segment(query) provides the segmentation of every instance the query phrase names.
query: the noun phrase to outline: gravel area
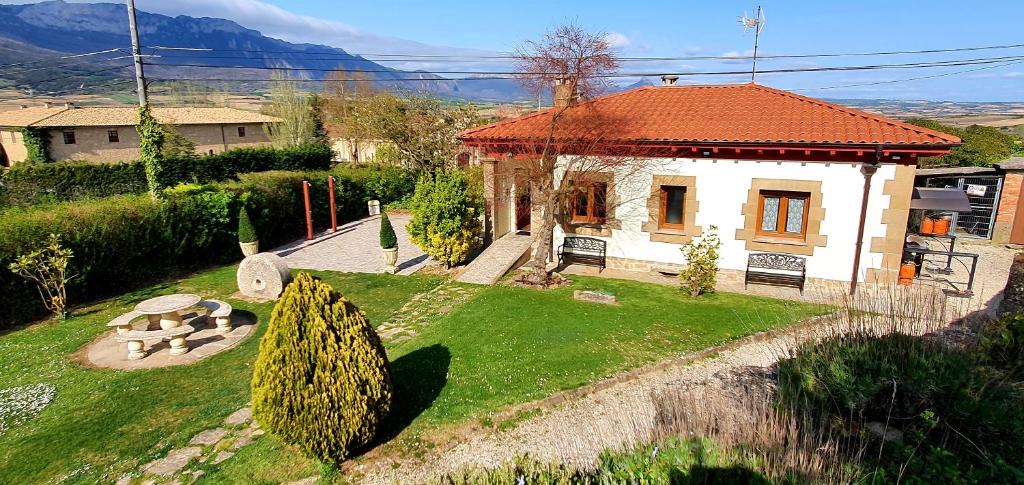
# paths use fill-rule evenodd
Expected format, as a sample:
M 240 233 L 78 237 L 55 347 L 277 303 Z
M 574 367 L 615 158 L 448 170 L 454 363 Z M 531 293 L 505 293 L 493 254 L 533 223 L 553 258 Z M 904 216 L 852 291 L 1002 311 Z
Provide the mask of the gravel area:
M 336 233 L 324 232 L 315 235 L 313 240 L 308 241 L 301 239 L 270 251 L 283 257 L 291 268 L 338 271 L 345 272 L 382 273 L 385 268 L 380 248 L 379 239 L 380 216 L 372 216 L 339 226 Z M 415 272 L 422 267 L 435 262 L 411 242 L 406 228 L 411 216 L 399 214 L 388 215 L 398 237 L 399 246 L 398 259 L 398 274 L 407 275 Z

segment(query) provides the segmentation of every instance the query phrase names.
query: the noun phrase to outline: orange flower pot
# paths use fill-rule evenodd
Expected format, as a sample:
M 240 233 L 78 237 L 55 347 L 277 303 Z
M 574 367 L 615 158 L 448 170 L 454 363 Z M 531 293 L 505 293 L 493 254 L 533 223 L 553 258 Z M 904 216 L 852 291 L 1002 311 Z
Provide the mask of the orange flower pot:
M 923 217 L 920 227 L 920 233 L 925 234 L 933 234 L 934 232 L 935 219 L 928 217 Z
M 907 262 L 902 264 L 900 268 L 898 280 L 898 284 L 904 286 L 910 286 L 912 283 L 916 273 L 916 267 L 915 263 L 911 262 Z

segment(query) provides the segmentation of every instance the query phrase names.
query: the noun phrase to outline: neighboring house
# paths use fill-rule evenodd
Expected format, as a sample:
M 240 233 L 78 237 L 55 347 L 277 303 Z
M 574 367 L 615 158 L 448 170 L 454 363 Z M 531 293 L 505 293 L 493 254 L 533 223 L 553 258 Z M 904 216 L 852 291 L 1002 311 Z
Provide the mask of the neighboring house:
M 380 140 L 373 140 L 338 138 L 332 137 L 332 150 L 336 156 L 338 162 L 349 163 L 365 163 L 373 160 L 376 154 L 378 147 L 387 142 Z
M 628 157 L 646 162 L 644 170 L 601 173 L 589 178 L 555 228 L 553 253 L 566 235 L 584 235 L 607 240 L 608 267 L 628 270 L 674 272 L 684 264 L 681 246 L 716 225 L 722 241 L 720 265 L 724 274 L 742 275 L 751 252 L 775 252 L 804 256 L 808 278 L 849 281 L 855 273 L 858 280 L 895 282 L 900 266 L 918 158 L 943 155 L 960 142 L 958 138 L 854 109 L 755 84 L 690 86 L 674 86 L 674 76 L 666 76 L 662 86 L 644 87 L 576 103 L 572 93 L 555 93 L 556 102 L 569 106 L 564 119 L 594 115 L 612 121 L 613 130 L 595 141 L 573 123 L 564 123 L 553 133 L 560 164 L 575 157 Z M 485 226 L 489 240 L 539 225 L 538 207 L 531 207 L 531 192 L 517 187 L 516 170 L 527 170 L 547 139 L 552 111 L 548 110 L 465 131 L 460 136 L 465 145 L 484 155 Z M 861 247 L 858 268 L 854 267 L 856 248 Z M 557 170 L 556 187 L 565 175 Z M 863 223 L 862 244 L 857 240 Z
M 52 161 L 81 160 L 96 162 L 117 162 L 139 159 L 139 139 L 135 127 L 138 121 L 138 107 L 76 107 L 67 103 L 63 107 L 30 107 L 0 112 L 0 160 L 7 166 L 26 160 L 26 150 L 22 136 L 23 128 L 34 128 L 44 130 L 49 134 L 49 151 Z M 278 122 L 277 118 L 253 112 L 223 107 L 152 107 L 153 116 L 162 124 L 174 125 L 176 130 L 195 144 L 197 153 L 206 154 L 215 153 L 238 147 L 268 145 L 270 141 L 264 131 L 264 124 Z

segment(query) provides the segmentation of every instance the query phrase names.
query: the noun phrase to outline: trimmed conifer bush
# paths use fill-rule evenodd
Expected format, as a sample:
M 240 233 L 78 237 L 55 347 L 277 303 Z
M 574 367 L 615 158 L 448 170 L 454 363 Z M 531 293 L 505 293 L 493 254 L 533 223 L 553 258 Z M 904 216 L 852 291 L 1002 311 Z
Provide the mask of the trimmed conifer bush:
M 239 210 L 238 221 L 238 239 L 240 243 L 251 243 L 257 241 L 257 237 L 246 209 L 243 205 Z
M 392 392 L 389 364 L 381 341 L 362 312 L 327 284 L 303 272 L 286 288 L 272 312 L 267 330 L 261 341 L 252 381 L 253 417 L 265 429 L 300 447 L 313 456 L 323 461 L 339 463 L 372 440 L 391 408 Z
M 382 249 L 390 249 L 398 247 L 397 237 L 393 227 L 385 211 L 381 213 L 380 229 L 379 233 L 380 245 Z
M 466 261 L 472 251 L 481 245 L 482 224 L 480 218 L 482 203 L 463 170 L 442 170 L 422 176 L 418 182 L 411 203 L 412 218 L 407 227 L 411 239 L 432 258 L 450 267 Z

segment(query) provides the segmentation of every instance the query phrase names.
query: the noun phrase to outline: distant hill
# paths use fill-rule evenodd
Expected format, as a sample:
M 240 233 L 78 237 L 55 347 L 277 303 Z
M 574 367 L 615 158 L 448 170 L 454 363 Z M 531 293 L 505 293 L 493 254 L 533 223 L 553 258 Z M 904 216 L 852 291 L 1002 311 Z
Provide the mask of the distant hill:
M 215 53 L 161 52 L 165 57 L 151 60 L 153 64 L 166 63 L 313 69 L 337 69 L 373 71 L 369 74 L 379 86 L 430 92 L 442 96 L 501 101 L 523 99 L 525 94 L 514 80 L 450 81 L 428 72 L 391 69 L 361 57 L 351 55 L 341 48 L 325 45 L 292 43 L 269 37 L 231 21 L 217 18 L 180 16 L 174 17 L 137 11 L 141 44 L 152 46 L 185 46 L 228 50 Z M 0 5 L 0 64 L 39 60 L 61 55 L 90 52 L 116 48 L 130 50 L 126 6 L 113 3 L 68 3 L 58 0 L 26 5 Z M 22 83 L 34 85 L 38 91 L 58 90 L 78 87 L 83 81 L 92 83 L 125 77 L 132 72 L 130 68 L 118 69 L 119 65 L 130 65 L 130 59 L 102 62 L 90 58 L 87 62 L 56 61 L 0 69 L 0 80 L 8 81 L 7 85 Z M 269 79 L 272 71 L 261 69 L 218 69 L 150 66 L 146 74 L 153 78 L 195 77 L 245 79 Z M 326 73 L 313 71 L 292 72 L 293 77 L 320 80 Z M 108 71 L 67 79 L 55 79 L 67 74 L 104 70 Z M 42 70 L 35 68 L 59 64 L 59 68 Z M 423 81 L 397 81 L 409 78 Z

